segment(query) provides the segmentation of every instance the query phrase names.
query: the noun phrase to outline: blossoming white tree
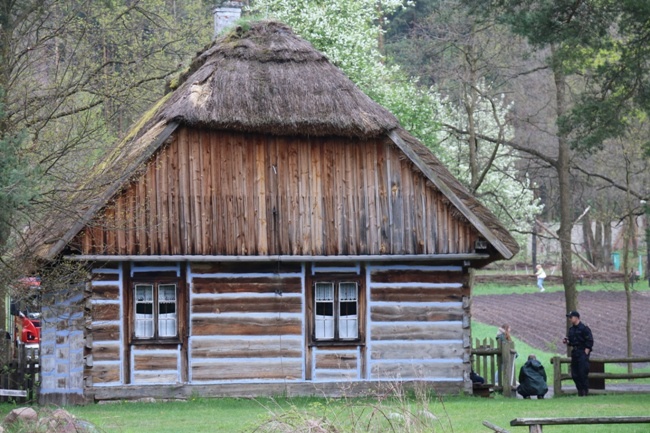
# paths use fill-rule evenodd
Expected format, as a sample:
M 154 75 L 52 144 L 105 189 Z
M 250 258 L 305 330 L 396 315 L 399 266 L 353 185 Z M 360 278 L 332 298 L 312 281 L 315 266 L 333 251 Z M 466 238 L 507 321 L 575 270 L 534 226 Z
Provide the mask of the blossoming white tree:
M 531 183 L 527 176 L 522 175 L 517 165 L 521 158 L 517 151 L 507 146 L 479 141 L 476 147 L 475 155 L 470 156 L 470 144 L 467 136 L 454 134 L 451 129 L 444 129 L 439 132 L 440 142 L 438 156 L 454 175 L 502 221 L 514 232 L 520 243 L 525 242 L 525 233 L 529 231 L 534 217 L 543 211 L 540 199 L 534 197 Z M 484 82 L 480 82 L 473 106 L 472 119 L 475 129 L 488 136 L 499 137 L 505 141 L 513 140 L 514 128 L 507 121 L 507 116 L 512 107 L 502 95 L 499 101 L 483 96 L 488 93 Z M 439 122 L 444 125 L 451 125 L 456 130 L 468 131 L 468 114 L 465 108 L 451 102 L 447 99 L 441 98 L 438 114 Z M 476 167 L 474 174 L 469 165 L 472 158 Z

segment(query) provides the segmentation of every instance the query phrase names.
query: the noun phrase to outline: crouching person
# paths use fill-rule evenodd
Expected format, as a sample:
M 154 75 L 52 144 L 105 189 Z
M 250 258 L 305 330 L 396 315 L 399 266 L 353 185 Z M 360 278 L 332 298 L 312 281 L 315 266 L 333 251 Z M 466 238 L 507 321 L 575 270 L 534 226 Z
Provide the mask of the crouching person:
M 534 395 L 539 399 L 543 399 L 548 390 L 548 387 L 546 383 L 547 377 L 544 367 L 537 359 L 535 355 L 529 355 L 527 362 L 521 367 L 519 375 L 519 385 L 516 391 L 526 399 L 527 399 Z

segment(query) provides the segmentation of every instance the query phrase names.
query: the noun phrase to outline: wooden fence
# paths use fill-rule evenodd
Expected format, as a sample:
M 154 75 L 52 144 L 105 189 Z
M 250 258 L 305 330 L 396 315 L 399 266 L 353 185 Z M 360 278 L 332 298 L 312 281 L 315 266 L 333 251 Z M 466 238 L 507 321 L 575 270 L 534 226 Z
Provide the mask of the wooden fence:
M 589 374 L 590 386 L 589 392 L 597 394 L 605 392 L 605 380 L 626 379 L 630 380 L 639 379 L 650 378 L 650 372 L 634 373 L 604 373 L 604 366 L 607 364 L 617 364 L 646 363 L 650 362 L 650 357 L 643 358 L 590 358 L 591 370 Z M 553 377 L 554 395 L 561 395 L 569 393 L 562 389 L 562 381 L 571 380 L 570 369 L 571 358 L 557 356 L 552 358 L 553 370 Z M 596 388 L 591 383 L 595 380 L 600 380 L 602 385 Z M 563 372 L 563 364 L 567 365 Z
M 12 402 L 21 403 L 34 402 L 38 401 L 38 391 L 40 383 L 40 353 L 39 348 L 28 348 L 23 345 L 15 346 L 13 342 L 6 340 L 4 344 L 0 344 L 0 358 L 2 361 L 0 372 L 0 402 Z
M 477 338 L 472 349 L 472 365 L 475 373 L 484 378 L 485 382 L 484 388 L 490 388 L 498 392 L 502 392 L 505 397 L 517 396 L 514 389 L 516 385 L 515 368 L 515 362 L 516 352 L 514 349 L 514 342 L 498 342 L 494 339 L 485 338 L 482 342 Z

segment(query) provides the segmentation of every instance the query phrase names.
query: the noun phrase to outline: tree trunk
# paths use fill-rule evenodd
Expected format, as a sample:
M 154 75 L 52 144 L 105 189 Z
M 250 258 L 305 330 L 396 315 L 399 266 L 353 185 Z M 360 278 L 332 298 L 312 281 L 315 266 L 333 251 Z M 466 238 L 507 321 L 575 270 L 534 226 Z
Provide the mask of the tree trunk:
M 558 232 L 560 242 L 562 275 L 565 294 L 565 303 L 567 311 L 577 310 L 578 304 L 576 286 L 572 266 L 572 258 L 571 239 L 573 210 L 571 196 L 570 167 L 571 151 L 566 133 L 558 131 L 558 158 L 556 166 L 558 177 L 560 200 L 560 226 Z M 565 77 L 560 64 L 554 64 L 553 73 L 556 90 L 556 106 L 558 119 L 562 117 L 567 110 L 566 89 Z M 551 47 L 554 58 L 555 48 Z M 567 332 L 569 325 L 567 320 Z
M 593 234 L 591 226 L 591 221 L 588 213 L 583 216 L 582 223 L 583 243 L 585 251 L 585 255 L 590 262 L 595 265 L 594 254 L 594 243 Z
M 612 234 L 611 221 L 607 221 L 602 225 L 604 225 L 603 230 L 603 258 L 605 265 L 606 271 L 610 272 L 611 268 L 611 263 L 612 241 Z
M 594 265 L 600 270 L 602 270 L 604 262 L 603 249 L 603 224 L 598 220 L 596 220 L 595 228 L 596 228 L 595 232 L 594 245 L 593 243 Z
M 632 246 L 632 253 L 633 257 L 638 257 L 639 252 L 638 245 L 638 231 L 637 222 L 635 217 L 633 217 L 629 222 L 631 229 L 630 233 Z
M 470 185 L 470 189 L 471 193 L 475 194 L 478 188 L 479 175 L 478 144 L 475 116 L 479 96 L 476 90 L 477 79 L 476 76 L 476 69 L 474 63 L 473 46 L 467 46 L 466 60 L 469 64 L 469 83 L 464 84 L 464 105 L 467 116 L 468 141 L 469 149 Z
M 537 222 L 535 221 L 534 220 L 533 225 L 531 239 L 531 245 L 532 265 L 533 269 L 536 267 L 537 263 Z
M 632 320 L 631 286 L 633 283 L 633 279 L 635 276 L 634 269 L 629 266 L 630 239 L 634 236 L 633 221 L 634 217 L 632 212 L 629 208 L 629 191 L 628 193 L 628 205 L 627 226 L 624 235 L 623 256 L 624 286 L 626 298 L 626 332 L 627 354 L 628 359 L 632 357 L 632 334 L 631 330 Z M 628 373 L 633 373 L 633 364 L 628 362 Z
M 626 195 L 626 199 L 625 203 L 627 215 L 626 217 L 627 223 L 624 234 L 623 257 L 623 264 L 624 286 L 626 298 L 626 332 L 627 354 L 628 359 L 632 357 L 632 317 L 631 286 L 633 283 L 635 275 L 635 269 L 629 266 L 629 252 L 630 240 L 635 237 L 636 233 L 635 226 L 635 219 L 633 209 L 631 202 L 630 185 L 630 177 L 631 173 L 630 166 L 630 160 L 627 154 L 625 154 Z M 628 362 L 628 373 L 633 374 L 633 364 Z

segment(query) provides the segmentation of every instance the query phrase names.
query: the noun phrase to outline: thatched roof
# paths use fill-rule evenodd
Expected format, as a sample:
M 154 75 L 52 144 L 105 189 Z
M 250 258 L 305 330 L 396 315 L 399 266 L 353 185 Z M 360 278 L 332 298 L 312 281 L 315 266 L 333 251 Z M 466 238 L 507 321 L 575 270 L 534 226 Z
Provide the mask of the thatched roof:
M 386 136 L 396 144 L 479 232 L 483 235 L 504 258 L 511 258 L 518 250 L 518 244 L 489 211 L 474 198 L 466 190 L 424 145 L 404 131 L 391 113 L 373 101 L 323 55 L 281 23 L 263 21 L 251 24 L 247 30 L 239 28 L 217 40 L 194 60 L 189 69 L 174 86 L 173 91 L 155 105 L 106 159 L 88 178 L 88 183 L 71 196 L 67 209 L 76 209 L 78 213 L 71 215 L 53 214 L 46 225 L 31 239 L 36 239 L 34 249 L 40 257 L 50 259 L 59 254 L 70 241 L 130 179 L 134 179 L 152 154 L 161 146 L 179 125 L 279 135 L 337 136 L 367 138 Z
M 394 116 L 367 96 L 321 53 L 313 48 L 311 44 L 295 35 L 287 26 L 276 22 L 259 22 L 246 31 L 240 28 L 215 41 L 213 45 L 194 60 L 189 73 L 156 118 L 175 119 L 184 124 L 203 127 L 282 135 L 305 135 L 359 137 L 374 137 L 396 128 L 399 124 Z

